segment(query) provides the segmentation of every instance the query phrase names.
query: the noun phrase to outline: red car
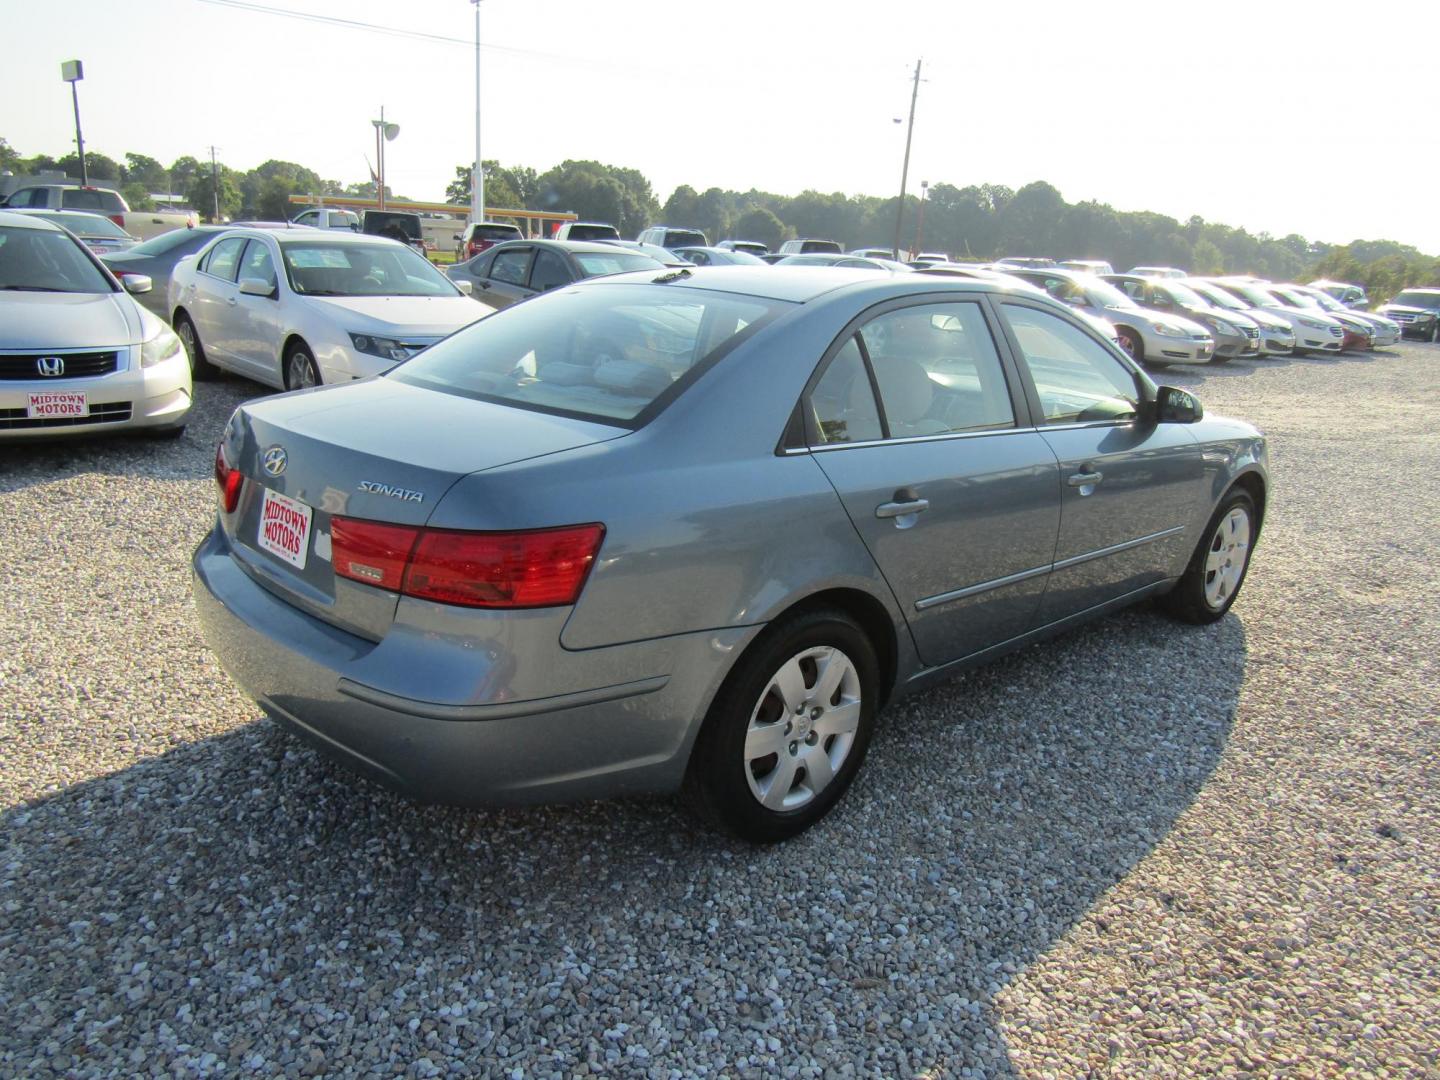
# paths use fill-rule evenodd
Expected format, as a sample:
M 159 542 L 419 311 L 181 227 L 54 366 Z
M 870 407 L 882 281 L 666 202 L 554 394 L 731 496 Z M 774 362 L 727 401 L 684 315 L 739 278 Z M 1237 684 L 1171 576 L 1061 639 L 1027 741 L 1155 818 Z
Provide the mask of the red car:
M 490 222 L 468 224 L 462 234 L 456 234 L 457 246 L 457 261 L 467 261 L 498 243 L 511 240 L 524 239 L 523 232 L 515 225 Z

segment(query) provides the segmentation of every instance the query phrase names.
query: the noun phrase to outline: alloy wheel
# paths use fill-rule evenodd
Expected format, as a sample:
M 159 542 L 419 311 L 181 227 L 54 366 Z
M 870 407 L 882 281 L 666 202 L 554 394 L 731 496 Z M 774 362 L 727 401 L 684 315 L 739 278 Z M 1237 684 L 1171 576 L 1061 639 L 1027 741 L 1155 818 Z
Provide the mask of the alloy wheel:
M 302 389 L 320 385 L 320 378 L 312 358 L 304 349 L 296 349 L 291 353 L 288 363 L 288 384 L 291 389 Z

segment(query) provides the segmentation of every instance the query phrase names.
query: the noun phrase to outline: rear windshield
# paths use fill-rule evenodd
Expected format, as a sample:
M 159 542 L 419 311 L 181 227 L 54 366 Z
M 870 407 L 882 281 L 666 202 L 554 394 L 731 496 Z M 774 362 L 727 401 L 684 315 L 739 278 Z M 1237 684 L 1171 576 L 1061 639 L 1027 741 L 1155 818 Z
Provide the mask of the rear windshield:
M 1440 292 L 1423 292 L 1406 290 L 1399 293 L 1391 303 L 1399 305 L 1436 309 L 1440 309 Z
M 75 234 L 83 236 L 128 239 L 130 235 L 109 219 L 95 214 L 51 212 L 32 214 L 68 229 Z
M 691 246 L 707 246 L 707 240 L 703 233 L 686 230 L 670 230 L 665 233 L 665 246 L 671 248 Z
M 0 291 L 85 293 L 93 294 L 114 292 L 114 288 L 75 240 L 67 234 L 47 229 L 23 228 L 0 225 Z
M 108 213 L 123 213 L 123 207 L 119 195 L 114 191 L 90 189 L 62 189 L 61 207 L 66 209 L 99 210 Z
M 619 238 L 618 230 L 612 226 L 600 224 L 572 224 L 567 231 L 567 237 L 572 240 L 607 240 Z
M 517 227 L 505 225 L 478 225 L 474 227 L 472 237 L 480 239 L 503 240 L 520 238 L 521 234 Z
M 630 271 L 661 268 L 665 265 L 647 255 L 626 252 L 608 253 L 578 252 L 574 257 L 588 276 L 605 276 Z
M 187 244 L 190 250 L 197 250 L 214 235 L 214 230 L 178 229 L 163 233 L 141 243 L 130 249 L 130 254 L 151 256 L 165 253 Z
M 417 218 L 408 214 L 391 214 L 380 212 L 367 212 L 364 221 L 363 231 L 373 235 L 385 235 L 395 232 L 412 239 L 419 239 L 422 234 L 421 224 Z
M 640 426 L 692 381 L 704 367 L 788 305 L 780 301 L 648 284 L 618 284 L 561 289 L 487 317 L 420 353 L 388 376 L 416 385 L 478 399 L 626 426 Z

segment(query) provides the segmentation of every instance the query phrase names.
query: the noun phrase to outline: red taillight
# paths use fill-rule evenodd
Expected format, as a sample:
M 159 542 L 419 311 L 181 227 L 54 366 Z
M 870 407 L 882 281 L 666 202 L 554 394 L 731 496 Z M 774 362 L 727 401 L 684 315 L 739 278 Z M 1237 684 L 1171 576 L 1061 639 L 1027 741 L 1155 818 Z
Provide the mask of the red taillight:
M 495 245 L 496 241 L 492 240 L 477 240 L 471 239 L 469 246 L 469 254 L 471 258 L 481 253 Z
M 336 574 L 393 591 L 399 591 L 403 583 L 404 571 L 419 534 L 418 528 L 336 517 L 331 520 L 332 560 Z
M 551 529 L 500 533 L 421 529 L 343 518 L 332 518 L 332 558 L 335 571 L 342 576 L 418 598 L 464 606 L 488 608 L 537 608 L 572 604 L 577 600 L 604 535 L 604 525 L 590 524 Z
M 113 214 L 108 215 L 110 220 L 119 227 L 123 228 L 125 224 L 124 215 L 122 214 Z
M 221 503 L 225 513 L 233 513 L 237 506 L 244 478 L 242 473 L 237 469 L 231 468 L 225 456 L 223 443 L 217 445 L 215 464 L 215 478 L 220 490 Z

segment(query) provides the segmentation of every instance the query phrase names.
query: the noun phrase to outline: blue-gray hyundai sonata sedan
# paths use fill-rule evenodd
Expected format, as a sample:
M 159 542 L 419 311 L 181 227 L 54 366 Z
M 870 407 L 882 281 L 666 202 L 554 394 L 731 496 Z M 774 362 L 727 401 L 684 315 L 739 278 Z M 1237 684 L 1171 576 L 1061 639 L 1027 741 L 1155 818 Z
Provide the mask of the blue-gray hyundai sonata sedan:
M 233 415 L 217 452 L 218 520 L 194 555 L 196 603 L 207 640 L 227 670 L 270 716 L 356 768 L 420 799 L 459 803 L 519 803 L 684 789 L 702 815 L 754 841 L 787 838 L 823 817 L 856 776 L 881 707 L 903 694 L 1082 620 L 1153 595 L 1176 617 L 1199 623 L 1220 619 L 1234 602 L 1261 526 L 1268 486 L 1264 437 L 1245 422 L 1206 416 L 1188 392 L 1154 385 L 1127 357 L 1064 307 L 1039 294 L 973 280 L 869 271 L 733 267 L 634 273 L 565 287 L 492 316 L 440 342 L 380 378 L 250 402 Z

